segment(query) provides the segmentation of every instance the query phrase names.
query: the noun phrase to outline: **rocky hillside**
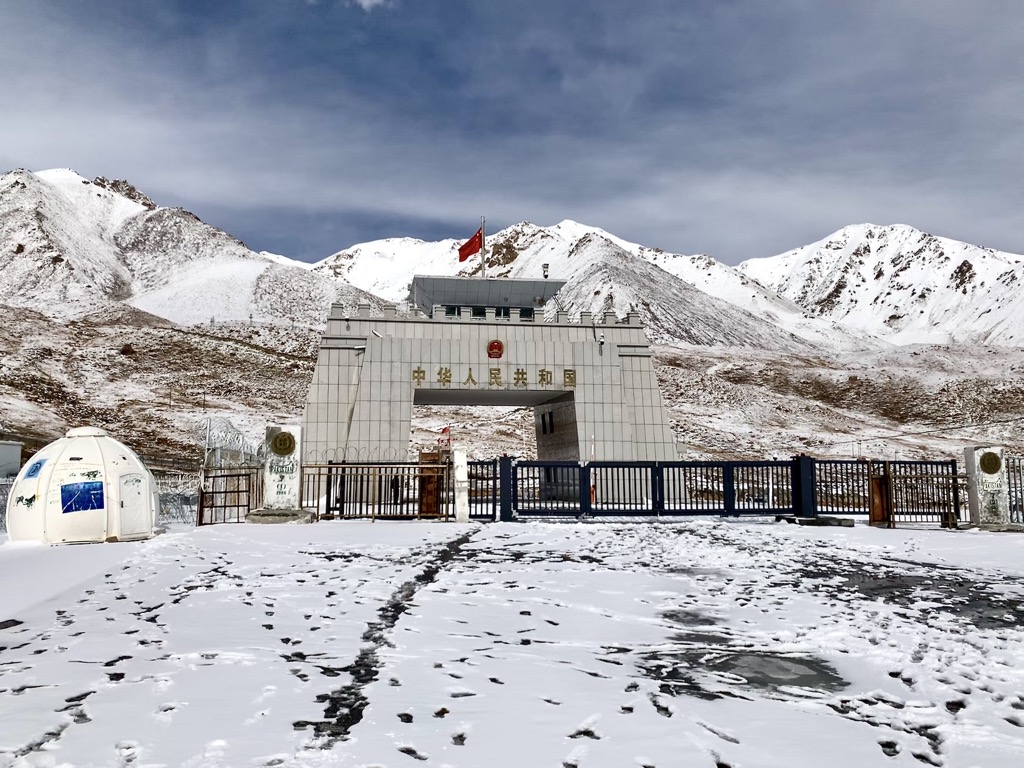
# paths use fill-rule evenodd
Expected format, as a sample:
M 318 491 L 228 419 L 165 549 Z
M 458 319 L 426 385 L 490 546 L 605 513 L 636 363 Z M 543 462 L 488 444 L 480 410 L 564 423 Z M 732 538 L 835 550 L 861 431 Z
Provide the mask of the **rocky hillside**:
M 37 173 L 16 171 L 0 176 L 0 304 L 5 318 L 0 328 L 0 433 L 38 446 L 72 426 L 90 424 L 107 428 L 147 454 L 196 458 L 201 452 L 206 418 L 226 418 L 257 434 L 268 421 L 294 421 L 304 399 L 320 329 L 332 301 L 383 306 L 381 299 L 283 258 L 251 251 L 236 239 L 181 209 L 159 207 L 128 182 L 84 179 L 68 169 Z

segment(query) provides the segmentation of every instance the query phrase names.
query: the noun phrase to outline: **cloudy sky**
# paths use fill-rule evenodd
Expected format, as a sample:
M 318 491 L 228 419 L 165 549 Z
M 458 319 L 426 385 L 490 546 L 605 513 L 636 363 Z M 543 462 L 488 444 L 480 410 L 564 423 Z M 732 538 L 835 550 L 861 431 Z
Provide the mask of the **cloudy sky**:
M 468 237 L 486 214 L 490 231 L 525 219 L 544 226 L 569 218 L 604 228 L 624 238 L 681 253 L 707 253 L 730 264 L 812 242 L 851 222 L 906 223 L 939 234 L 1018 253 L 1024 252 L 1024 4 L 1017 0 L 572 0 L 217 0 L 103 0 L 74 2 L 7 0 L 0 7 L 0 169 L 71 167 L 86 176 L 126 177 L 162 205 L 181 205 L 257 248 L 311 261 L 358 242 L 389 236 Z

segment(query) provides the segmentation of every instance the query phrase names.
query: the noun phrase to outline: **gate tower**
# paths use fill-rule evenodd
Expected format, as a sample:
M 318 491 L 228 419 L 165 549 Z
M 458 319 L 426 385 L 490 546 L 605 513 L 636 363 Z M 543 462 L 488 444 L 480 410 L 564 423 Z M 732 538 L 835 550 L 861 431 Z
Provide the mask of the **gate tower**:
M 652 365 L 651 350 L 638 314 L 632 311 L 621 321 L 610 311 L 598 319 L 584 311 L 574 323 L 562 309 L 544 319 L 544 306 L 565 283 L 554 280 L 415 276 L 411 288 L 412 309 L 401 314 L 394 305 L 384 309 L 383 316 L 371 316 L 369 305 L 360 305 L 353 316 L 339 303 L 331 307 L 303 416 L 304 463 L 350 460 L 404 460 L 408 452 L 413 405 L 477 405 L 533 407 L 539 460 L 579 460 L 664 461 L 677 459 L 673 439 Z

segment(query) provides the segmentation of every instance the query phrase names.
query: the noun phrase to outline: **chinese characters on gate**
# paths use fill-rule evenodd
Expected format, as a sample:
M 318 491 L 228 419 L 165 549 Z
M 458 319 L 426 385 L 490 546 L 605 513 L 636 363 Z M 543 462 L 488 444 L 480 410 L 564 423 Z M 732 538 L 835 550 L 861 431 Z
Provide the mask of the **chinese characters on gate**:
M 433 381 L 442 386 L 451 386 L 453 382 L 461 381 L 462 386 L 479 386 L 478 380 L 471 367 L 467 368 L 464 376 L 455 377 L 451 367 L 438 367 Z M 486 374 L 480 373 L 480 377 L 489 387 L 504 386 L 508 383 L 503 378 L 502 368 L 487 368 Z M 530 385 L 527 369 L 517 367 L 512 374 L 511 385 L 518 388 L 526 388 Z M 537 371 L 535 384 L 543 387 L 555 385 L 554 371 L 542 368 Z M 576 369 L 562 369 L 561 384 L 563 388 L 575 388 L 577 383 Z M 427 372 L 421 365 L 412 370 L 412 379 L 418 388 L 427 381 Z

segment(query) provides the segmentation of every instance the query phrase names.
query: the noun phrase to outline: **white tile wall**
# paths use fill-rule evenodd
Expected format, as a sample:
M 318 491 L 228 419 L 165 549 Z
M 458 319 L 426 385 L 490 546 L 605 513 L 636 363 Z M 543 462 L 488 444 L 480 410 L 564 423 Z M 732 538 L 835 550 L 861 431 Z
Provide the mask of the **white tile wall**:
M 566 391 L 574 393 L 570 401 L 536 409 L 538 415 L 546 408 L 556 408 L 556 435 L 537 435 L 546 458 L 590 458 L 592 434 L 597 438 L 596 457 L 605 460 L 675 459 L 675 450 L 650 358 L 635 354 L 649 354 L 641 326 L 599 325 L 607 343 L 602 347 L 595 340 L 592 325 L 568 324 L 430 320 L 426 318 L 388 321 L 365 317 L 352 317 L 329 323 L 307 398 L 304 420 L 306 455 L 315 458 L 354 451 L 404 456 L 408 443 L 414 391 L 413 370 L 420 366 L 425 372 L 420 388 L 460 390 L 471 367 L 478 391 L 492 391 L 498 399 L 504 391 L 515 390 L 514 375 L 519 367 L 527 371 L 527 390 L 556 394 Z M 485 347 L 492 338 L 505 342 L 505 356 L 497 361 L 488 359 Z M 577 387 L 567 389 L 562 386 L 564 369 L 576 370 Z M 438 384 L 437 373 L 440 367 L 452 368 L 452 385 Z M 488 384 L 488 368 L 501 369 L 502 386 Z M 552 385 L 538 383 L 540 369 L 552 370 Z M 349 348 L 366 345 L 362 354 Z

